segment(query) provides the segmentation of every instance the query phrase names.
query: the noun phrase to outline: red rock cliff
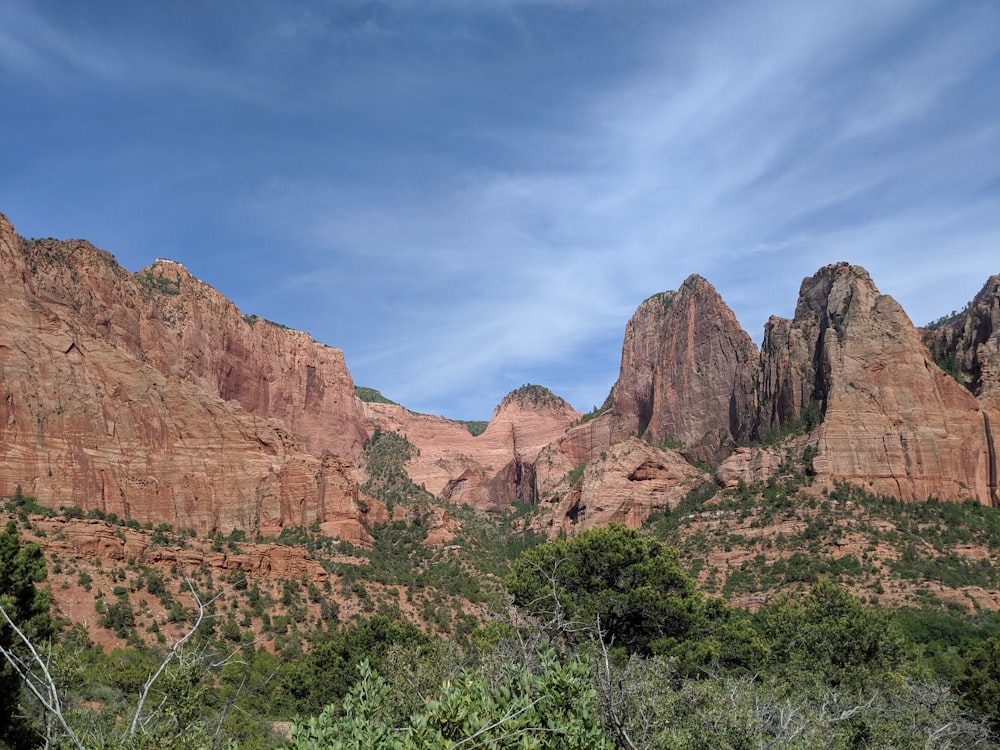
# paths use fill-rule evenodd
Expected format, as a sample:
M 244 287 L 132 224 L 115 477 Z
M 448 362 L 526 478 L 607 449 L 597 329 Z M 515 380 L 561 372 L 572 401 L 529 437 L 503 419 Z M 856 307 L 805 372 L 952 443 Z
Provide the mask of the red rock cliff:
M 753 416 L 754 404 L 753 378 L 758 356 L 756 347 L 712 286 L 700 276 L 690 276 L 677 291 L 656 295 L 642 303 L 626 327 L 620 374 L 611 394 L 611 433 L 615 442 L 628 434 L 640 435 L 655 443 L 672 442 L 718 446 L 745 432 Z
M 245 316 L 222 294 L 192 276 L 183 266 L 163 259 L 136 274 L 129 274 L 108 254 L 83 241 L 26 241 L 23 246 L 24 262 L 29 270 L 25 281 L 41 302 L 70 309 L 100 337 L 132 353 L 165 375 L 187 382 L 224 400 L 235 400 L 255 416 L 279 418 L 318 457 L 328 453 L 348 459 L 357 455 L 366 436 L 354 392 L 354 385 L 340 350 L 321 345 L 305 333 L 288 329 L 252 316 Z
M 496 409 L 486 431 L 474 437 L 463 424 L 435 416 L 413 413 L 398 405 L 375 403 L 364 404 L 367 427 L 397 432 L 404 436 L 418 449 L 406 468 L 411 480 L 443 499 L 472 506 L 480 510 L 506 509 L 513 502 L 535 502 L 534 461 L 541 449 L 557 438 L 581 415 L 562 399 L 538 386 L 526 386 L 507 395 Z
M 880 294 L 864 269 L 843 263 L 825 267 L 803 282 L 793 321 L 772 318 L 768 325 L 762 353 L 759 427 L 764 428 L 805 418 L 810 426 L 816 422 L 814 437 L 818 453 L 812 465 L 820 476 L 848 481 L 906 500 L 920 500 L 932 496 L 953 501 L 972 497 L 990 503 L 991 445 L 985 426 L 984 413 L 975 397 L 937 366 L 901 306 L 889 296 Z
M 83 243 L 23 243 L 4 216 L 0 220 L 0 496 L 13 494 L 17 485 L 49 506 L 71 505 L 102 509 L 128 519 L 168 523 L 201 531 L 241 529 L 270 531 L 285 526 L 319 521 L 330 531 L 364 543 L 367 537 L 357 502 L 357 486 L 341 459 L 313 456 L 282 422 L 250 413 L 242 406 L 150 365 L 143 351 L 158 351 L 137 309 L 127 302 L 138 294 L 136 281 L 108 255 Z M 146 301 L 147 311 L 164 309 Z M 107 302 L 108 314 L 94 298 Z

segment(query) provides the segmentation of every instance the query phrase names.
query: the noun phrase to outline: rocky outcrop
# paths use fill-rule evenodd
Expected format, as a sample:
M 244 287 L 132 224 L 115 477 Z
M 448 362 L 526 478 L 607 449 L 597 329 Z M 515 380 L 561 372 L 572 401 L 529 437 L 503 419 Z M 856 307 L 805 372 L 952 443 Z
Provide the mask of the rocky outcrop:
M 81 240 L 66 242 L 48 239 L 22 242 L 22 279 L 40 303 L 70 310 L 98 337 L 125 350 L 167 376 L 190 384 L 221 399 L 238 401 L 245 410 L 260 417 L 280 419 L 318 457 L 328 453 L 348 459 L 359 454 L 365 435 L 353 384 L 341 351 L 321 344 L 304 334 L 252 316 L 245 316 L 219 292 L 195 278 L 181 265 L 163 259 L 133 275 L 118 265 L 111 255 Z
M 569 533 L 618 521 L 636 529 L 654 512 L 672 510 L 692 488 L 711 479 L 706 473 L 693 466 L 675 451 L 658 449 L 635 437 L 629 437 L 600 452 L 586 464 L 572 465 L 556 444 L 545 449 L 537 460 L 539 500 L 531 525 L 549 534 Z
M 725 488 L 735 488 L 742 482 L 748 484 L 767 481 L 778 474 L 793 460 L 793 456 L 799 456 L 803 453 L 802 446 L 794 444 L 805 442 L 801 439 L 790 444 L 785 443 L 782 447 L 757 447 L 739 446 L 720 464 L 715 473 L 716 482 Z
M 111 526 L 103 521 L 78 519 L 38 518 L 33 521 L 35 532 L 44 532 L 43 542 L 46 553 L 72 559 L 76 557 L 107 562 L 122 562 L 132 560 L 138 563 L 165 566 L 175 565 L 185 570 L 206 569 L 221 573 L 239 571 L 253 578 L 304 579 L 320 582 L 330 578 L 325 569 L 302 548 L 270 543 L 240 543 L 235 551 L 208 552 L 202 549 L 174 544 L 155 544 L 151 531 Z
M 73 282 L 112 304 L 116 287 L 125 299 L 134 281 L 106 254 L 79 243 L 36 243 L 26 249 L 7 220 L 0 219 L 0 495 L 13 495 L 17 486 L 50 507 L 75 505 L 114 513 L 123 518 L 166 523 L 203 532 L 239 530 L 273 532 L 285 526 L 318 522 L 338 535 L 362 544 L 370 541 L 364 527 L 365 515 L 357 504 L 357 486 L 342 458 L 312 455 L 283 422 L 250 413 L 241 405 L 151 366 L 141 352 L 154 346 L 140 334 L 145 323 L 120 299 L 117 311 L 101 318 L 99 304 L 84 301 L 85 291 L 69 292 Z
M 697 276 L 642 303 L 626 326 L 620 374 L 601 413 L 587 419 L 544 388 L 526 385 L 503 399 L 484 433 L 474 437 L 463 423 L 411 412 L 395 404 L 360 403 L 340 351 L 317 343 L 307 335 L 248 315 L 175 263 L 160 261 L 133 275 L 108 254 L 83 241 L 22 240 L 0 215 L 0 495 L 13 493 L 17 485 L 50 506 L 73 505 L 206 531 L 263 531 L 318 521 L 323 531 L 364 545 L 366 523 L 404 516 L 358 496 L 365 469 L 357 459 L 365 439 L 378 430 L 402 433 L 415 448 L 405 468 L 411 480 L 443 500 L 499 511 L 517 502 L 539 507 L 545 528 L 558 531 L 620 520 L 633 524 L 672 504 L 705 475 L 691 464 L 711 463 L 724 486 L 767 479 L 791 456 L 824 480 L 848 481 L 904 499 L 940 498 L 998 503 L 996 434 L 1000 427 L 1000 278 L 995 275 L 965 310 L 920 335 L 893 298 L 880 294 L 864 269 L 841 262 L 804 279 L 793 319 L 770 318 L 760 353 L 710 283 Z M 446 513 L 434 523 L 442 544 L 455 530 Z M 759 445 L 781 440 L 780 451 Z
M 712 286 L 700 276 L 690 276 L 677 291 L 655 295 L 641 304 L 626 327 L 620 374 L 610 396 L 610 430 L 613 443 L 627 435 L 641 436 L 654 443 L 707 446 L 711 452 L 748 431 L 755 411 L 753 381 L 758 359 L 756 347 Z
M 534 466 L 543 526 L 560 531 L 618 520 L 632 524 L 641 523 L 651 512 L 673 506 L 700 472 L 669 448 L 680 448 L 690 460 L 715 463 L 729 453 L 735 440 L 751 430 L 756 408 L 754 382 L 758 361 L 757 348 L 712 286 L 700 276 L 690 276 L 676 292 L 656 294 L 641 304 L 626 325 L 619 376 L 600 414 L 568 429 L 540 455 Z M 583 471 L 582 482 L 560 487 L 566 478 Z M 651 471 L 639 468 L 655 466 L 656 481 L 641 479 Z
M 938 364 L 971 392 L 983 408 L 990 469 L 989 487 L 993 504 L 999 506 L 998 488 L 1000 465 L 997 446 L 1000 439 L 1000 275 L 993 275 L 962 312 L 922 331 L 923 339 Z
M 647 443 L 677 446 L 687 459 L 717 464 L 716 479 L 723 486 L 767 480 L 789 462 L 803 463 L 823 481 L 848 481 L 904 500 L 969 498 L 996 503 L 996 454 L 993 431 L 1000 418 L 995 409 L 1000 391 L 1000 285 L 994 276 L 965 312 L 928 336 L 936 356 L 926 350 L 919 334 L 895 300 L 879 292 L 864 269 L 843 263 L 829 266 L 803 281 L 793 319 L 770 318 L 760 354 L 710 285 L 698 277 L 690 277 L 677 292 L 658 294 L 642 303 L 626 327 L 620 375 L 602 414 L 565 432 L 536 461 L 536 480 L 543 507 L 549 492 L 551 510 L 572 520 L 585 503 L 583 486 L 555 491 L 564 477 L 590 476 L 591 467 L 606 461 L 631 436 L 642 435 Z M 967 391 L 935 365 L 934 359 L 947 363 L 970 385 Z M 781 442 L 780 448 L 759 444 Z
M 406 466 L 410 480 L 449 502 L 471 505 L 480 510 L 502 510 L 517 502 L 533 503 L 535 499 L 534 462 L 540 450 L 558 437 L 581 415 L 566 402 L 540 386 L 525 386 L 507 395 L 497 407 L 489 424 L 482 434 L 474 436 L 464 424 L 435 416 L 413 413 L 396 404 L 364 403 L 365 424 L 368 430 L 394 431 L 402 435 L 417 449 Z
M 908 317 L 895 300 L 879 292 L 864 269 L 843 263 L 825 267 L 803 282 L 793 321 L 772 318 L 767 327 L 761 358 L 759 429 L 800 421 L 813 432 L 817 454 L 812 464 L 818 476 L 856 483 L 874 491 L 913 501 L 933 497 L 950 500 L 974 498 L 991 503 L 990 452 L 982 409 L 972 395 L 936 366 Z

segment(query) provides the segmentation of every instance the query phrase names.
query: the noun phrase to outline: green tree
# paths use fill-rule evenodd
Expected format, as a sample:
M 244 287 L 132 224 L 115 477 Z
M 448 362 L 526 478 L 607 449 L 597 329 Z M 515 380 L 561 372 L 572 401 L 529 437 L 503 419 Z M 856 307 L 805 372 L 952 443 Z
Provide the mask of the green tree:
M 527 551 L 515 561 L 506 583 L 516 605 L 537 619 L 553 634 L 568 635 L 572 641 L 598 633 L 604 646 L 642 655 L 678 654 L 693 668 L 708 662 L 749 665 L 761 659 L 766 649 L 744 615 L 719 600 L 705 600 L 696 589 L 693 580 L 681 567 L 676 550 L 620 523 L 588 530 L 569 540 L 553 540 Z
M 46 567 L 41 549 L 37 543 L 22 544 L 16 522 L 10 519 L 0 537 L 0 606 L 18 628 L 35 643 L 45 643 L 55 631 L 50 614 L 50 595 L 48 591 L 35 586 L 46 578 Z M 5 658 L 0 664 L 0 740 L 16 747 L 23 745 L 26 726 L 15 717 L 21 688 L 21 679 L 9 661 Z M 0 646 L 6 652 L 17 654 L 21 649 L 21 643 L 10 626 L 0 622 Z
M 958 694 L 961 705 L 988 719 L 995 729 L 1000 729 L 1000 638 L 990 637 L 977 644 L 965 656 L 965 666 L 953 682 L 953 687 Z
M 431 643 L 431 638 L 410 622 L 383 614 L 361 620 L 335 633 L 325 632 L 317 634 L 308 653 L 288 667 L 282 682 L 298 710 L 304 713 L 316 713 L 328 704 L 340 702 L 357 678 L 359 664 L 366 659 L 376 670 L 382 670 L 385 656 L 393 645 L 419 651 Z
M 794 598 L 787 597 L 761 610 L 759 616 L 765 636 L 771 647 L 771 668 L 775 671 L 795 671 L 808 674 L 832 686 L 859 687 L 873 687 L 872 678 L 890 678 L 902 667 L 908 656 L 906 643 L 889 612 L 866 606 L 842 586 L 823 580 L 816 583 L 807 594 Z
M 441 750 L 445 748 L 488 747 L 497 750 L 598 750 L 613 747 L 602 727 L 592 678 L 583 659 L 573 659 L 562 663 L 551 649 L 538 652 L 535 669 L 523 663 L 507 663 L 499 673 L 486 674 L 470 669 L 441 684 L 438 692 L 409 717 L 393 717 L 389 708 L 392 690 L 388 683 L 363 660 L 358 666 L 360 677 L 339 706 L 328 706 L 319 715 L 294 724 L 292 750 L 354 750 L 358 748 L 379 748 L 383 750 Z

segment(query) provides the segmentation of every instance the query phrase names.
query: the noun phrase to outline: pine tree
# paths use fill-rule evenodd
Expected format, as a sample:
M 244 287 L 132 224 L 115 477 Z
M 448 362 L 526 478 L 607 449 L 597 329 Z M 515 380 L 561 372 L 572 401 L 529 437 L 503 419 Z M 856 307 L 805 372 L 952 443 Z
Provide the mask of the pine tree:
M 36 543 L 22 544 L 16 522 L 10 519 L 0 537 L 0 604 L 14 623 L 35 643 L 45 643 L 54 632 L 54 625 L 50 616 L 50 595 L 48 590 L 35 586 L 46 578 L 45 562 L 40 546 Z M 17 709 L 21 688 L 21 680 L 7 660 L 1 660 L 0 665 L 0 743 L 5 742 L 12 747 L 23 746 L 26 727 L 17 718 Z M 0 625 L 0 645 L 6 650 L 18 651 L 18 642 L 12 629 L 4 623 Z

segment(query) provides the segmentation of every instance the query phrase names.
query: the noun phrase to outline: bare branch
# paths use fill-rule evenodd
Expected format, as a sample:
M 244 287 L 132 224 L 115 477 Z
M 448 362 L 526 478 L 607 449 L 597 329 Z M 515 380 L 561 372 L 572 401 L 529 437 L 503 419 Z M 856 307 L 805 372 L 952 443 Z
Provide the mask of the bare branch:
M 56 686 L 49 669 L 47 660 L 43 660 L 30 640 L 13 621 L 0 601 L 0 615 L 31 655 L 30 661 L 25 661 L 10 649 L 0 645 L 0 652 L 24 682 L 30 691 L 39 701 L 46 713 L 58 721 L 72 744 L 79 750 L 85 750 L 84 746 L 65 719 Z M 32 665 L 41 671 L 41 676 L 34 673 Z
M 186 582 L 197 607 L 198 614 L 195 622 L 189 630 L 179 639 L 172 646 L 158 668 L 147 680 L 141 692 L 127 735 L 134 735 L 141 722 L 141 715 L 151 689 L 171 662 L 178 654 L 183 646 L 197 631 L 206 616 L 206 608 L 223 594 L 222 590 L 206 602 L 203 603 L 190 579 L 185 577 Z

